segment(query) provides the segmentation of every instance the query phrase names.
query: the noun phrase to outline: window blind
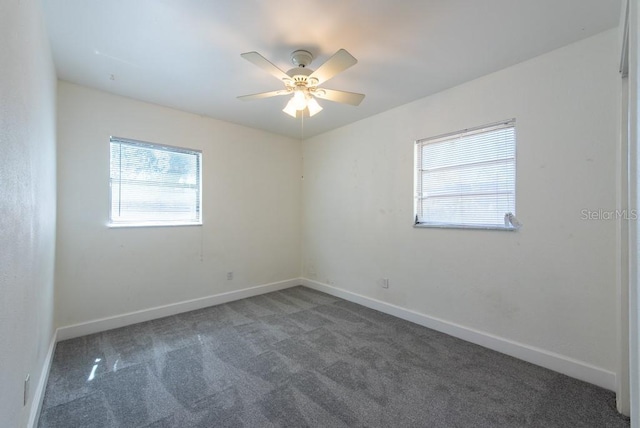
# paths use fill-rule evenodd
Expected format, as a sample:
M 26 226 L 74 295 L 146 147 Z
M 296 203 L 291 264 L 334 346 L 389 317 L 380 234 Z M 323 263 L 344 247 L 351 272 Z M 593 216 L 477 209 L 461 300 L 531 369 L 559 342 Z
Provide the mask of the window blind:
M 111 159 L 110 164 L 111 211 L 110 219 L 112 225 L 150 225 L 201 224 L 201 152 L 197 151 L 119 138 L 111 137 L 110 142 Z
M 515 173 L 516 169 L 515 148 L 515 119 L 508 121 L 436 137 L 416 141 L 416 182 L 415 186 L 416 212 L 416 225 L 491 228 L 513 228 L 504 218 L 510 214 L 515 215 Z

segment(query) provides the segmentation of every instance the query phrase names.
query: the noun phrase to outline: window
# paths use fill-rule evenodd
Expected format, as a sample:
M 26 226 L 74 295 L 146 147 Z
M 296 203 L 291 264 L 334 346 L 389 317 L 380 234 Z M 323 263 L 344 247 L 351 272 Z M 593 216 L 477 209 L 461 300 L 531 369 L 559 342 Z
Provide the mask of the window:
M 115 226 L 140 226 L 201 224 L 201 151 L 191 150 L 111 137 L 110 142 L 110 172 L 111 204 L 110 225 Z
M 515 217 L 515 119 L 507 121 L 454 133 L 416 141 L 415 226 L 478 228 L 505 229 L 512 230 L 520 226 Z

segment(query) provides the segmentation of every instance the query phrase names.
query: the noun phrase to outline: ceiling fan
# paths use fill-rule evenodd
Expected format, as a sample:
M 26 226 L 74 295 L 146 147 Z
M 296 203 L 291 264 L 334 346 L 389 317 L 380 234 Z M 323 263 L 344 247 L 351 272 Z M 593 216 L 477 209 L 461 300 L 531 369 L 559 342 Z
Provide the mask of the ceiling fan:
M 357 60 L 346 50 L 340 49 L 315 71 L 308 68 L 314 56 L 306 50 L 296 50 L 290 55 L 294 68 L 284 72 L 257 52 L 249 52 L 241 54 L 243 58 L 263 69 L 283 82 L 285 89 L 237 97 L 242 100 L 253 100 L 277 96 L 292 95 L 283 111 L 293 117 L 297 117 L 307 112 L 309 116 L 313 116 L 322 110 L 316 99 L 317 98 L 358 106 L 364 98 L 363 94 L 317 87 L 341 72 L 356 64 Z

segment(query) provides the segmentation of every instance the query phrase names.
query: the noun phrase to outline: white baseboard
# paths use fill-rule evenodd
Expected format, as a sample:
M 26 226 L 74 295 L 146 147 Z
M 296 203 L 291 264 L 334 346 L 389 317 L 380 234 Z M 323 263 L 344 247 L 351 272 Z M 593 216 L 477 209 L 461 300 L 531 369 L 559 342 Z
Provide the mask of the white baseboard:
M 245 298 L 293 287 L 302 284 L 302 279 L 297 278 L 288 280 L 256 286 L 240 290 L 227 292 L 196 299 L 171 304 L 104 318 L 59 328 L 56 336 L 59 341 L 96 333 L 181 313 L 221 304 Z
M 595 385 L 614 391 L 616 387 L 616 377 L 615 373 L 569 357 L 542 349 L 517 342 L 433 317 L 388 303 L 305 278 L 301 278 L 301 284 L 314 289 L 415 323 L 514 357 Z
M 53 338 L 59 341 L 108 330 L 224 303 L 288 288 L 298 285 L 303 285 L 415 323 L 520 359 L 598 386 L 614 391 L 616 387 L 616 377 L 615 373 L 563 355 L 473 329 L 385 302 L 305 278 L 297 278 L 248 288 L 138 311 L 59 328 Z M 44 395 L 44 389 L 56 342 L 52 342 L 45 366 L 46 370 L 41 377 L 36 394 Z M 30 421 L 37 416 L 32 409 Z
M 42 406 L 49 374 L 57 341 L 57 330 L 55 330 L 52 336 L 50 343 L 41 371 L 38 383 L 31 401 L 28 423 L 28 428 L 36 428 L 37 426 Z

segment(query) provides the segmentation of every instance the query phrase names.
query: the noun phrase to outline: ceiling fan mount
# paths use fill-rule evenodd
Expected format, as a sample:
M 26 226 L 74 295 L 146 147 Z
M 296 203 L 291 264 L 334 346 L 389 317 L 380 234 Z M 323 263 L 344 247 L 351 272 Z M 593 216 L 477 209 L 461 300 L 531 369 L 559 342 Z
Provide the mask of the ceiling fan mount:
M 313 59 L 313 55 L 309 52 L 305 50 L 296 50 L 291 55 L 291 62 L 295 67 L 287 71 L 286 73 L 290 78 L 283 78 L 286 87 L 292 91 L 296 89 L 296 87 L 300 88 L 304 87 L 310 90 L 318 85 L 318 78 L 310 77 L 314 70 L 307 68 Z
M 365 95 L 350 92 L 319 88 L 319 85 L 357 63 L 356 59 L 344 49 L 340 49 L 315 71 L 308 67 L 314 58 L 312 54 L 305 50 L 297 50 L 292 53 L 290 58 L 294 68 L 284 72 L 257 52 L 248 52 L 240 55 L 245 59 L 249 61 L 273 75 L 284 83 L 285 89 L 237 97 L 242 100 L 251 100 L 284 95 L 294 95 L 282 111 L 294 117 L 307 113 L 311 117 L 323 109 L 317 102 L 315 97 L 340 103 L 344 103 L 356 106 L 364 99 Z
M 313 59 L 313 55 L 309 52 L 305 50 L 295 50 L 291 55 L 291 61 L 295 67 L 307 67 L 311 63 Z

